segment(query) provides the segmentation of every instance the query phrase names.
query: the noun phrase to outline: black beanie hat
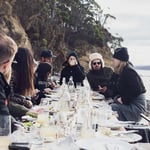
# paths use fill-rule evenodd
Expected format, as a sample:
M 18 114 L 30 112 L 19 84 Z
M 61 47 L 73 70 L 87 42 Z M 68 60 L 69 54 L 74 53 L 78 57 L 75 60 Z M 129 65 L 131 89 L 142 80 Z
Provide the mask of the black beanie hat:
M 68 60 L 70 56 L 74 56 L 78 61 L 78 56 L 76 52 L 75 51 L 71 51 L 67 56 L 67 60 Z
M 123 47 L 115 49 L 114 53 L 113 58 L 119 59 L 119 60 L 127 62 L 129 59 L 128 51 L 126 47 Z

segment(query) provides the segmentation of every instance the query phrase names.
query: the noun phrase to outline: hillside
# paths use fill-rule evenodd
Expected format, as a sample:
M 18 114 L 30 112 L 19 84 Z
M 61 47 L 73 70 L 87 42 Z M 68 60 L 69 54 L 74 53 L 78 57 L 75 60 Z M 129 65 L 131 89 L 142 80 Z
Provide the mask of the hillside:
M 113 19 L 115 18 L 109 14 L 106 15 L 102 14 L 102 10 L 100 6 L 94 1 L 85 1 L 63 0 L 65 1 L 58 0 L 54 1 L 40 0 L 6 0 L 4 1 L 0 1 L 0 30 L 6 33 L 12 37 L 16 42 L 19 46 L 26 47 L 30 49 L 34 52 L 35 59 L 38 60 L 40 52 L 44 49 L 51 49 L 57 57 L 54 61 L 55 70 L 58 72 L 62 66 L 61 65 L 65 58 L 68 51 L 72 50 L 76 50 L 78 54 L 82 64 L 87 71 L 88 67 L 88 57 L 90 53 L 95 52 L 99 52 L 103 55 L 105 62 L 106 66 L 112 66 L 111 55 L 112 55 L 110 49 L 106 43 L 110 43 L 112 47 L 118 46 L 123 39 L 120 37 L 114 37 L 108 30 L 104 28 L 107 18 L 111 17 Z

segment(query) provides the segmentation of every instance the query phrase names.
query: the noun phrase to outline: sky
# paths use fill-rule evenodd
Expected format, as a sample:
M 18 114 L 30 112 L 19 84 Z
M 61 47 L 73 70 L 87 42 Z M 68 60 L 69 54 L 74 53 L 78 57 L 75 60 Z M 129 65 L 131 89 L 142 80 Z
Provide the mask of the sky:
M 121 46 L 124 46 L 128 48 L 129 55 L 130 57 L 130 61 L 135 65 L 150 65 L 150 37 L 150 0 L 95 0 L 101 7 L 104 12 L 104 13 L 108 13 L 116 17 L 116 19 L 109 19 L 106 25 L 105 24 L 105 28 L 107 28 L 109 32 L 116 36 L 121 36 L 124 40 L 124 41 Z

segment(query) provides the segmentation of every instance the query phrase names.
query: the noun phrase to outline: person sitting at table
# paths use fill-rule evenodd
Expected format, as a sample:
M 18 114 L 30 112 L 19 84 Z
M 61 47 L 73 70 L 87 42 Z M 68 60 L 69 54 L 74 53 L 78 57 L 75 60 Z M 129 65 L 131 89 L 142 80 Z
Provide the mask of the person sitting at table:
M 53 64 L 53 59 L 56 57 L 51 50 L 47 49 L 44 50 L 43 49 L 40 55 L 40 60 L 39 64 L 42 63 L 49 63 L 51 66 L 53 68 L 52 62 Z M 58 85 L 55 80 L 54 82 L 50 77 L 49 79 L 48 79 L 50 83 L 51 81 L 51 85 L 54 87 L 57 87 Z M 51 72 L 52 76 L 53 74 L 53 70 Z M 35 75 L 36 77 L 36 73 L 35 71 Z
M 115 77 L 115 85 L 113 81 L 110 82 L 113 82 L 112 90 L 113 89 L 117 90 L 115 92 L 116 94 L 114 98 L 114 102 L 115 103 L 111 104 L 112 110 L 117 112 L 118 114 L 118 119 L 122 121 L 138 121 L 141 119 L 140 114 L 145 112 L 145 94 L 146 90 L 142 80 L 139 75 L 135 70 L 129 61 L 129 56 L 128 51 L 126 47 L 122 47 L 120 48 L 115 49 L 113 56 L 114 66 L 114 71 L 117 77 L 116 79 Z
M 0 115 L 9 115 L 8 102 L 9 104 L 8 97 L 10 93 L 10 90 L 9 83 L 11 75 L 11 67 L 13 60 L 14 57 L 16 52 L 17 52 L 17 45 L 14 40 L 10 37 L 3 33 L 0 33 Z
M 71 76 L 72 77 L 73 77 L 74 86 L 76 87 L 78 82 L 80 84 L 81 84 L 82 87 L 83 85 L 83 81 L 85 78 L 84 68 L 80 65 L 79 59 L 76 52 L 75 51 L 71 51 L 68 55 L 66 60 L 63 64 L 64 67 L 61 72 L 60 79 L 60 85 L 62 85 L 63 79 L 64 77 L 65 79 L 65 81 L 67 84 Z
M 49 88 L 52 89 L 54 88 L 50 86 L 52 85 L 48 82 L 48 78 L 49 78 L 51 74 L 51 70 L 52 68 L 50 64 L 46 63 L 40 63 L 38 67 L 37 66 L 36 74 L 37 74 L 35 78 L 35 88 L 40 89 L 38 90 L 44 91 L 45 88 Z
M 111 97 L 111 91 L 106 87 L 109 85 L 109 81 L 113 73 L 113 70 L 109 67 L 105 67 L 103 58 L 101 54 L 99 53 L 92 53 L 91 55 L 90 53 L 89 60 L 89 70 L 87 74 L 87 78 L 91 88 L 94 91 L 96 91 L 102 94 L 107 98 Z
M 36 99 L 37 105 L 40 103 L 41 98 L 43 98 L 46 96 L 43 94 L 48 93 L 49 93 L 50 90 L 54 89 L 53 82 L 52 84 L 50 79 L 49 81 L 49 77 L 51 76 L 51 72 L 52 68 L 50 64 L 48 63 L 40 63 L 37 68 L 36 70 L 35 83 L 35 88 L 39 90 L 39 96 L 37 101 Z
M 24 115 L 28 114 L 33 105 L 31 99 L 34 94 L 35 94 L 34 83 L 34 61 L 33 56 L 30 50 L 26 48 L 19 47 L 14 59 L 14 62 L 12 66 L 12 75 L 10 83 L 11 91 L 11 93 L 9 99 L 10 99 L 9 106 L 9 110 L 11 115 L 15 118 L 19 118 Z

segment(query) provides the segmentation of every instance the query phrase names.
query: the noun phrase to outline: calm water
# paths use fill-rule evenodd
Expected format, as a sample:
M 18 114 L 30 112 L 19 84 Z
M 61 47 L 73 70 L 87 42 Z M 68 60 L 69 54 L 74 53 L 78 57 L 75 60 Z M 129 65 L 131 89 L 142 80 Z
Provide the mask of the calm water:
M 146 94 L 146 99 L 150 100 L 150 70 L 137 70 L 137 71 L 141 77 L 143 81 L 147 91 Z

